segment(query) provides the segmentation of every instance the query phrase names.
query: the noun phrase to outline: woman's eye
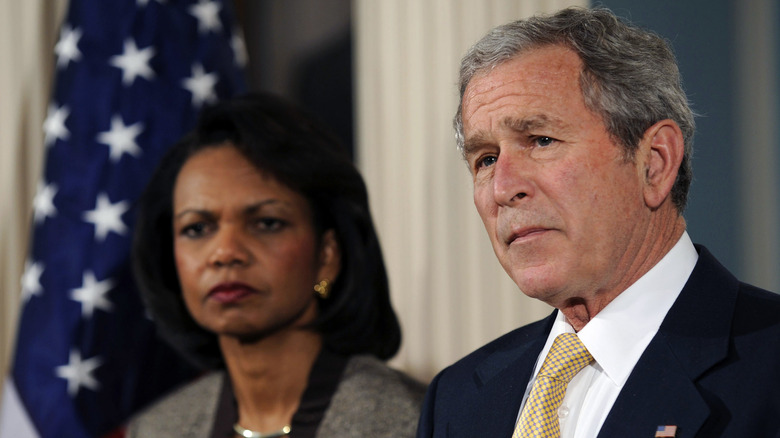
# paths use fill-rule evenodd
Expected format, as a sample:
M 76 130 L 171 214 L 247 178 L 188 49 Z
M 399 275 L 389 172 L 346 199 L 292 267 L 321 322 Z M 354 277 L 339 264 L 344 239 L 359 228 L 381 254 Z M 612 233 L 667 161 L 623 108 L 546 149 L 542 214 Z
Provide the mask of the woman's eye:
M 277 231 L 284 227 L 287 223 L 282 220 L 277 218 L 266 217 L 260 218 L 255 221 L 255 227 L 262 231 L 268 231 L 270 232 Z
M 208 232 L 208 224 L 204 222 L 198 222 L 196 223 L 190 224 L 182 228 L 181 234 L 188 237 L 194 238 L 203 236 L 204 234 Z

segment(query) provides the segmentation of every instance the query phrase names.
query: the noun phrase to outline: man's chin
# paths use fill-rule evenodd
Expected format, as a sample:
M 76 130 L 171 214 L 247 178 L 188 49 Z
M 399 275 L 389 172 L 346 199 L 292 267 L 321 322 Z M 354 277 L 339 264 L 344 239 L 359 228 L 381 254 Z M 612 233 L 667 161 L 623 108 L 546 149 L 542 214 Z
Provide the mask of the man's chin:
M 562 290 L 563 286 L 560 281 L 549 273 L 536 272 L 531 276 L 527 271 L 522 275 L 512 276 L 513 280 L 521 291 L 530 298 L 536 299 L 550 304 L 558 294 Z

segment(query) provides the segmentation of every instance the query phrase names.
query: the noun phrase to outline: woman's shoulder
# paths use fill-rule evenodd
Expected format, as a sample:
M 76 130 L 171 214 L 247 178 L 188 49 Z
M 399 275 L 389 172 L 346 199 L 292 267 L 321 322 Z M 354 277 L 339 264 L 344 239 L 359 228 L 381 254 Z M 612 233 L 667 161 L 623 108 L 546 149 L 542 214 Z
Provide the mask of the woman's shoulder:
M 318 437 L 324 438 L 333 436 L 348 437 L 395 437 L 414 436 L 426 387 L 427 386 L 404 373 L 389 367 L 383 362 L 372 356 L 359 355 L 351 358 L 345 368 L 339 384 L 318 432 Z
M 394 395 L 414 400 L 423 396 L 427 386 L 404 373 L 390 367 L 385 363 L 373 356 L 367 355 L 358 355 L 350 358 L 345 368 L 338 391 L 348 390 L 365 395 L 373 392 L 388 396 L 387 391 Z
M 205 375 L 173 391 L 143 410 L 132 418 L 128 424 L 127 433 L 127 438 L 145 437 L 178 437 L 182 436 L 195 437 L 207 437 L 213 422 L 221 392 L 225 384 L 226 374 L 222 372 L 214 372 Z

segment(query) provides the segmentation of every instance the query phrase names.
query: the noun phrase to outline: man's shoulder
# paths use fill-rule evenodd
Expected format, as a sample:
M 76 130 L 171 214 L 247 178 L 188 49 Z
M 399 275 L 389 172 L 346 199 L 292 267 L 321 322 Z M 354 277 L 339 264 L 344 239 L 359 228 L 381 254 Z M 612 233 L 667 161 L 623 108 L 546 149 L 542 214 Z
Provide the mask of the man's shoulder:
M 775 339 L 776 342 L 780 341 L 780 294 L 774 293 L 746 283 L 740 283 L 735 306 L 732 327 L 732 335 L 736 338 L 750 338 L 755 339 L 759 342 L 765 342 L 770 339 Z M 780 357 L 779 353 L 774 348 L 770 349 L 765 348 L 759 350 L 770 352 L 774 355 Z
M 745 298 L 758 301 L 767 305 L 772 306 L 780 305 L 780 294 L 766 290 L 756 286 L 742 282 L 739 282 L 739 293 Z M 776 316 L 780 319 L 780 315 Z
M 682 299 L 695 300 L 688 305 L 688 310 L 695 308 L 709 309 L 708 316 L 712 309 L 725 309 L 727 316 L 734 318 L 734 330 L 742 323 L 775 326 L 780 323 L 780 294 L 740 281 L 725 267 L 703 245 L 696 245 L 699 256 L 699 260 L 683 291 L 686 296 Z
M 554 313 L 547 318 L 516 329 L 488 343 L 441 371 L 431 382 L 421 417 L 418 436 L 444 436 L 433 431 L 456 430 L 460 436 L 480 436 L 511 435 L 511 428 L 538 355 L 544 345 L 555 317 Z
M 475 372 L 479 373 L 481 378 L 487 380 L 519 360 L 532 357 L 534 362 L 544 344 L 554 319 L 554 313 L 546 318 L 518 328 L 488 343 L 460 359 L 440 372 L 436 379 L 439 383 L 455 381 L 472 380 Z

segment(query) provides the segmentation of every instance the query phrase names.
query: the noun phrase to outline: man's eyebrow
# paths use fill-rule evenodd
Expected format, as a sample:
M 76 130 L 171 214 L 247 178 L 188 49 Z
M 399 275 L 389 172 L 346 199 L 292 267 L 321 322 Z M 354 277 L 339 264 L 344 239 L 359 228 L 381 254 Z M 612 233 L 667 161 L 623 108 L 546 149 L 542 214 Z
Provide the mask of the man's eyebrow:
M 465 140 L 462 153 L 464 158 L 474 153 L 478 150 L 487 145 L 492 144 L 488 139 L 488 135 L 483 131 L 479 131 Z
M 499 123 L 501 127 L 509 129 L 518 133 L 524 133 L 553 126 L 560 127 L 564 125 L 563 120 L 543 114 L 539 114 L 523 118 L 507 117 L 503 118 Z M 487 145 L 494 144 L 489 138 L 488 132 L 482 131 L 478 131 L 473 135 L 466 139 L 464 143 L 463 152 L 464 158 Z
M 519 119 L 511 117 L 507 117 L 501 120 L 500 124 L 502 127 L 510 129 L 517 132 L 527 132 L 551 126 L 558 126 L 562 125 L 562 120 L 543 114 L 539 114 Z

